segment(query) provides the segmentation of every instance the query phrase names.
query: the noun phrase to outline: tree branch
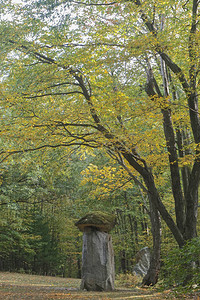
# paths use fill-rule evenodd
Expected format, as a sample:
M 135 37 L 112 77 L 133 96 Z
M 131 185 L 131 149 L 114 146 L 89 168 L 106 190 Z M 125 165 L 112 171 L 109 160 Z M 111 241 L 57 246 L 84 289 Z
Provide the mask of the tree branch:
M 141 187 L 143 191 L 146 191 L 144 192 L 148 193 L 148 191 L 145 187 L 135 176 L 126 165 L 124 162 L 124 161 L 121 154 L 118 151 L 117 155 L 113 152 L 111 150 L 107 150 L 107 153 L 114 159 L 128 172 L 129 176 L 133 179 L 136 184 L 137 185 Z
M 78 1 L 71 1 L 72 3 L 84 5 L 89 6 L 108 6 L 113 5 L 119 3 L 117 2 L 103 3 L 89 3 Z
M 12 155 L 17 154 L 21 154 L 29 152 L 31 152 L 43 149 L 50 148 L 66 147 L 71 146 L 85 146 L 93 148 L 97 148 L 99 147 L 91 144 L 89 144 L 82 142 L 69 142 L 67 143 L 62 143 L 54 145 L 47 144 L 33 148 L 22 149 L 20 150 L 2 151 L 1 150 L 0 155 L 5 155 L 0 161 L 0 163 L 4 162 L 6 160 Z
M 65 95 L 78 94 L 82 94 L 83 96 L 83 93 L 79 91 L 72 91 L 70 92 L 65 92 L 49 93 L 40 95 L 30 96 L 24 96 L 24 98 L 29 99 L 39 98 L 48 96 L 52 96 Z

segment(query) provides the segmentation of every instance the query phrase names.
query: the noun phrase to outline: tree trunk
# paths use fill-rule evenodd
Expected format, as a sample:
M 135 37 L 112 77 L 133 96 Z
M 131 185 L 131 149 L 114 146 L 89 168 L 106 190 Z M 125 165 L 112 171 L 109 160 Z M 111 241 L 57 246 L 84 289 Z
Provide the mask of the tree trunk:
M 171 180 L 172 190 L 175 202 L 175 207 L 176 219 L 177 225 L 182 234 L 184 233 L 185 213 L 184 205 L 184 201 L 182 191 L 180 178 L 178 161 L 178 157 L 175 144 L 175 137 L 171 118 L 171 114 L 170 110 L 166 109 L 167 110 L 162 110 L 163 118 L 164 133 L 165 133 L 166 142 L 169 155 L 169 161 L 171 176 Z
M 150 168 L 146 167 L 148 166 L 143 167 L 137 163 L 134 157 L 135 156 L 130 153 L 126 152 L 123 152 L 123 155 L 130 165 L 138 171 L 143 178 L 144 181 L 147 189 L 148 196 L 151 196 L 151 201 L 157 209 L 171 231 L 175 239 L 180 247 L 184 246 L 184 241 L 183 236 L 179 229 L 176 225 L 173 219 L 162 202 L 160 198 L 160 196 L 156 187 L 155 184 L 154 178 Z
M 200 167 L 200 162 L 198 158 L 197 158 L 195 162 L 189 179 L 189 183 L 186 198 L 186 212 L 185 233 L 185 240 L 189 240 L 197 236 L 196 228 L 197 222 L 198 202 L 198 188 L 200 180 L 200 171 L 199 173 Z
M 126 263 L 126 253 L 124 249 L 121 251 L 120 252 L 120 257 L 121 267 L 121 271 L 125 274 L 127 272 Z
M 81 278 L 81 260 L 79 255 L 78 254 L 77 261 L 77 278 Z
M 180 231 L 174 222 L 172 218 L 169 214 L 162 202 L 160 198 L 159 194 L 155 186 L 155 182 L 154 181 L 153 176 L 150 171 L 147 178 L 145 176 L 145 182 L 148 188 L 148 191 L 151 197 L 151 200 L 155 207 L 157 208 L 161 215 L 164 220 L 170 229 L 179 246 L 182 247 L 184 244 L 184 240 L 182 235 Z
M 188 144 L 185 137 L 184 130 L 181 130 L 180 128 L 176 130 L 177 143 L 179 155 L 179 157 L 183 158 L 186 154 L 190 154 L 190 151 L 186 150 L 184 152 L 184 146 L 187 146 L 188 148 Z M 189 181 L 190 171 L 188 166 L 183 166 L 182 168 L 181 166 L 182 182 L 183 186 L 184 196 L 186 198 L 188 186 Z M 185 202 L 185 206 L 186 208 L 186 204 Z
M 147 286 L 154 285 L 157 283 L 160 269 L 160 262 L 161 242 L 161 224 L 160 215 L 154 204 L 152 203 L 151 198 L 149 196 L 150 210 L 151 227 L 153 238 L 153 250 L 151 256 L 150 265 L 149 269 L 147 273 L 143 279 L 142 284 Z

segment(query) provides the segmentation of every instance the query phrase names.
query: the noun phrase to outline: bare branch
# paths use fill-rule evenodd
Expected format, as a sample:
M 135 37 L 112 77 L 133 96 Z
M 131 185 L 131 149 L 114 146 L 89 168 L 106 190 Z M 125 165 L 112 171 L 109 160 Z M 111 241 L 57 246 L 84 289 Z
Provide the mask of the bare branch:
M 65 92 L 49 93 L 40 95 L 30 96 L 24 96 L 24 98 L 29 99 L 39 98 L 49 96 L 55 96 L 62 95 L 62 96 L 66 95 L 77 94 L 82 94 L 82 95 L 84 94 L 80 91 L 72 91 L 70 92 Z
M 94 125 L 85 123 L 64 123 L 60 121 L 53 121 L 54 123 L 41 124 L 33 125 L 33 127 L 46 127 L 51 126 L 62 127 L 66 126 L 77 127 L 90 127 L 95 129 L 99 129 Z
M 73 146 L 86 146 L 92 148 L 98 148 L 99 146 L 100 145 L 96 145 L 83 142 L 71 141 L 73 142 L 63 143 L 62 143 L 54 145 L 46 144 L 38 147 L 32 148 L 23 149 L 19 150 L 7 151 L 2 151 L 1 150 L 0 155 L 5 155 L 0 161 L 0 163 L 4 162 L 6 160 L 12 155 L 16 154 L 20 154 L 24 153 L 31 152 L 43 149 L 50 148 L 66 147 Z
M 121 48 L 125 48 L 125 45 L 116 43 L 109 43 L 103 42 L 99 42 L 97 43 L 87 43 L 83 44 L 79 43 L 72 43 L 60 44 L 56 44 L 40 46 L 40 50 L 42 48 L 46 48 L 50 49 L 54 47 L 63 47 L 67 48 L 76 47 L 89 47 L 104 46 L 117 47 Z

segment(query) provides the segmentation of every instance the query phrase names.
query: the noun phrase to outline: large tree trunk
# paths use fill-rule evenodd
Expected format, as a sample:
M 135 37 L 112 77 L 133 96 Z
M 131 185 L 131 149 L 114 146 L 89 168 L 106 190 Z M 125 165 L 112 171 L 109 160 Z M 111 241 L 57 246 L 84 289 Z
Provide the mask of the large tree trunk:
M 200 180 L 200 171 L 199 173 L 200 167 L 200 162 L 198 158 L 197 158 L 195 162 L 189 179 L 189 183 L 187 191 L 186 200 L 186 212 L 185 233 L 185 239 L 188 240 L 193 238 L 197 236 L 196 228 L 197 222 L 198 201 L 198 188 Z
M 161 225 L 160 214 L 151 200 L 151 196 L 150 198 L 149 196 L 150 210 L 151 227 L 153 238 L 153 250 L 151 256 L 150 265 L 149 269 L 147 273 L 143 279 L 142 284 L 150 286 L 151 285 L 155 285 L 157 282 L 160 269 L 160 262 L 161 242 Z
M 158 191 L 155 185 L 155 183 L 153 175 L 151 169 L 146 166 L 144 167 L 137 163 L 133 154 L 124 151 L 123 154 L 124 157 L 132 167 L 134 167 L 141 175 L 142 176 L 146 186 L 148 195 L 149 196 L 151 197 L 151 200 L 154 205 L 159 212 L 163 219 L 166 223 L 173 235 L 179 246 L 181 247 L 184 245 L 184 241 L 183 236 L 180 231 L 178 227 L 175 223 L 173 219 L 162 202 Z
M 159 54 L 162 59 L 169 68 L 176 76 L 179 80 L 180 83 L 187 98 L 189 111 L 191 128 L 193 133 L 194 140 L 197 145 L 199 145 L 200 141 L 200 122 L 198 106 L 197 79 L 198 69 L 196 57 L 196 38 L 197 26 L 198 10 L 199 0 L 193 0 L 192 10 L 191 25 L 189 35 L 188 47 L 189 59 L 189 79 L 188 81 L 182 69 L 163 51 L 163 47 L 159 43 L 159 39 L 155 47 L 155 51 Z M 182 233 L 182 226 L 183 222 L 181 220 L 180 225 L 178 225 L 181 232 L 184 236 L 184 241 L 192 238 L 196 236 L 197 203 L 198 186 L 200 179 L 200 165 L 199 158 L 200 151 L 199 146 L 197 146 L 197 152 L 196 150 L 197 158 L 193 167 L 193 172 L 190 176 L 186 197 L 186 218 L 184 226 L 184 230 Z M 153 36 L 157 39 L 157 30 L 142 8 L 142 2 L 138 0 L 134 1 L 135 5 L 139 8 L 141 13 L 141 17 L 147 29 L 151 32 Z M 176 213 L 179 213 L 179 211 L 181 205 L 176 205 Z M 172 228 L 168 225 L 172 232 L 174 235 Z M 180 247 L 182 243 L 180 243 L 177 241 Z

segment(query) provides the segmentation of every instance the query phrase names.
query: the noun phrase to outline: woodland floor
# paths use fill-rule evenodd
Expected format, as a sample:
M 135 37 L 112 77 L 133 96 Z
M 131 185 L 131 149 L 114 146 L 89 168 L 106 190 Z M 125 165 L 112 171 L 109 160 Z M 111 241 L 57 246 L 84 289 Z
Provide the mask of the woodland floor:
M 95 299 L 93 300 L 102 299 L 107 300 L 112 299 L 126 299 L 124 300 L 132 299 L 136 300 L 143 299 L 151 300 L 162 299 L 177 299 L 172 292 L 168 290 L 169 291 L 160 292 L 154 288 L 141 288 L 137 287 L 129 288 L 122 288 L 116 281 L 116 290 L 112 292 L 95 292 L 79 291 L 80 279 L 62 278 L 56 277 L 42 276 L 22 274 L 5 272 L 0 272 L 0 299 L 11 299 L 15 300 L 32 299 L 38 300 L 43 299 Z M 200 292 L 190 296 L 188 295 L 181 295 L 180 299 L 191 299 L 200 300 Z

